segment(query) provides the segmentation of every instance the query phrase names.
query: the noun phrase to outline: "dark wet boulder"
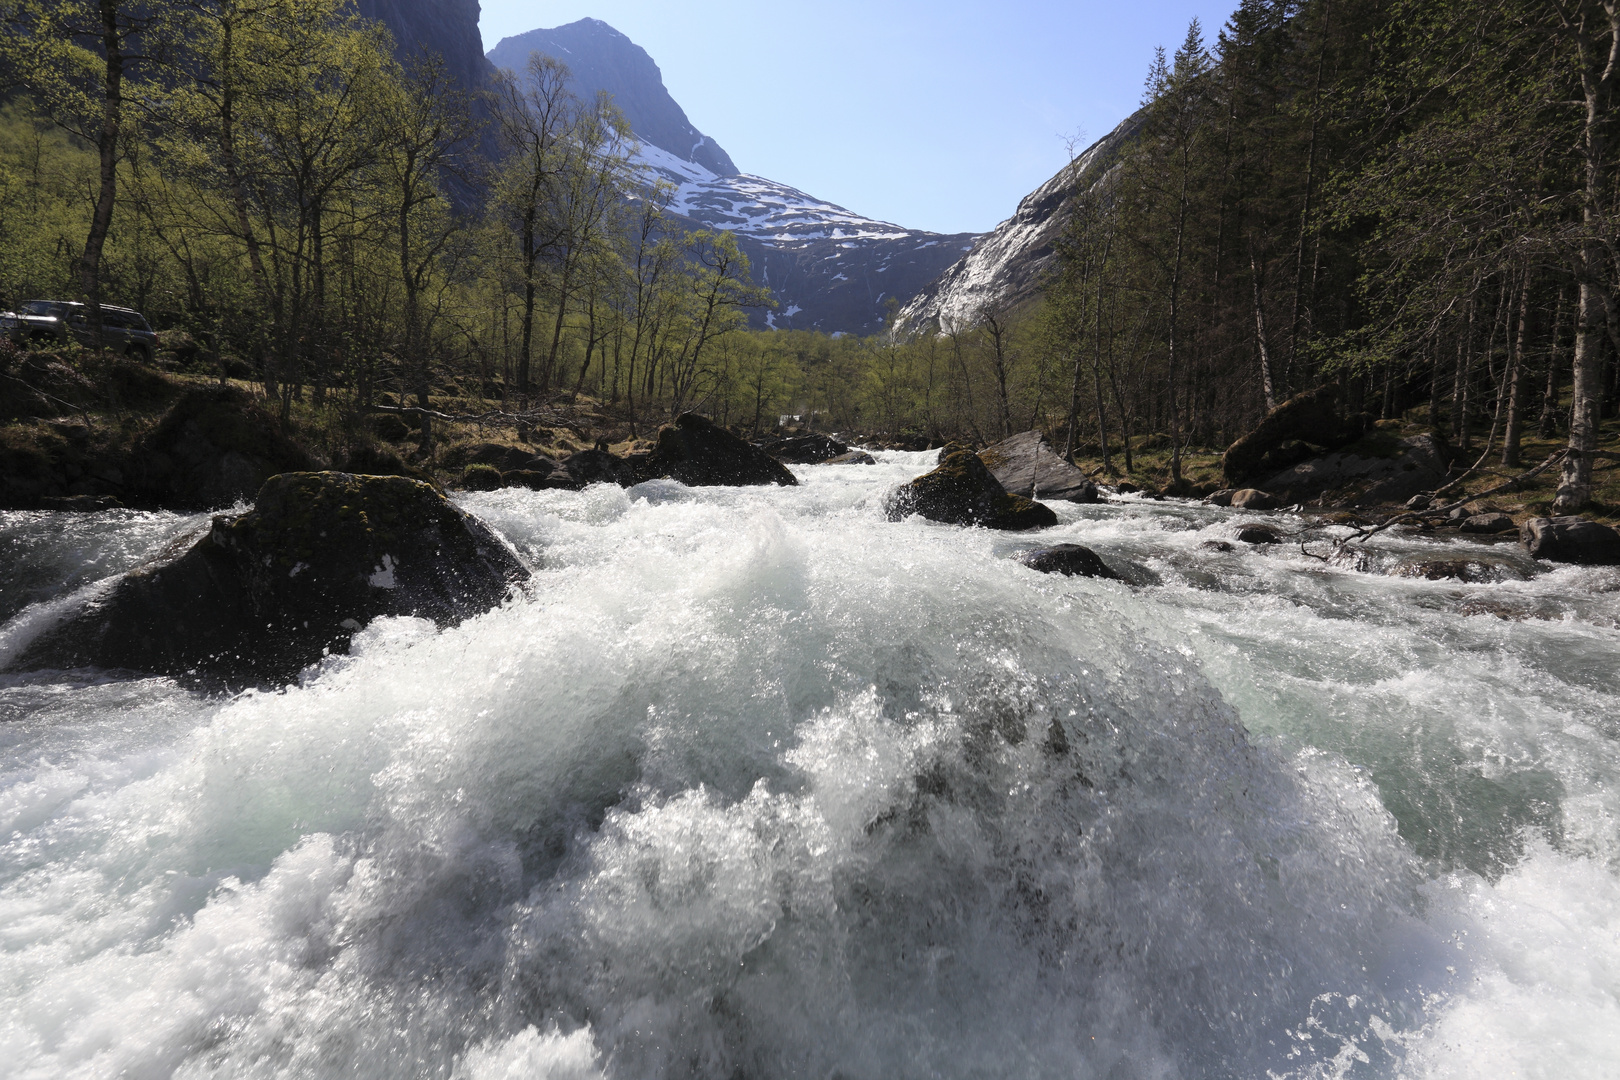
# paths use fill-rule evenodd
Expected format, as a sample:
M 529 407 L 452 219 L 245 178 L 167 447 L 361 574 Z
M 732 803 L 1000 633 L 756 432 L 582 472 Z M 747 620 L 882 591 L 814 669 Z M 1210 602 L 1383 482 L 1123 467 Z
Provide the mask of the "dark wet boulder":
M 1620 565 L 1620 532 L 1589 519 L 1573 516 L 1552 518 L 1533 518 L 1521 525 L 1520 542 L 1532 557 L 1551 561 L 1587 565 Z
M 1464 519 L 1460 526 L 1462 533 L 1486 535 L 1502 533 L 1514 530 L 1515 524 L 1510 516 L 1503 512 L 1474 514 Z
M 1202 502 L 1208 505 L 1224 507 L 1231 506 L 1233 497 L 1238 490 L 1229 488 L 1216 491 L 1203 498 Z
M 851 464 L 866 465 L 876 465 L 876 460 L 870 454 L 859 450 L 852 450 L 827 460 L 823 464 L 832 464 L 847 465 Z
M 512 470 L 501 474 L 502 487 L 516 487 L 531 490 L 546 490 L 555 486 L 552 482 L 553 470 Z
M 1052 450 L 1040 432 L 1032 430 L 1015 435 L 980 452 L 980 458 L 1007 493 L 1032 499 L 1057 500 L 1085 503 L 1101 501 L 1097 485 L 1081 471 Z
M 1138 485 L 1129 481 L 1121 481 L 1114 485 L 1115 492 L 1119 494 L 1132 494 L 1141 492 L 1143 489 Z
M 596 483 L 613 483 L 627 488 L 648 477 L 641 475 L 634 462 L 601 449 L 588 449 L 575 453 L 564 459 L 552 474 L 550 486 L 577 490 Z
M 1279 499 L 1268 492 L 1252 488 L 1244 488 L 1232 492 L 1227 505 L 1235 509 L 1255 511 L 1275 511 L 1280 505 Z
M 460 488 L 469 491 L 492 491 L 501 488 L 503 484 L 501 472 L 492 465 L 479 463 L 466 466 L 460 478 Z
M 779 439 L 766 444 L 762 448 L 767 454 L 781 462 L 796 464 L 816 464 L 828 462 L 848 453 L 850 449 L 847 445 L 824 434 L 809 434 Z
M 130 466 L 129 485 L 136 499 L 172 509 L 193 510 L 216 508 L 251 498 L 271 476 L 315 468 L 319 463 L 301 446 L 282 432 L 281 427 L 249 392 L 233 386 L 210 385 L 186 391 L 147 437 L 135 449 Z
M 785 466 L 765 452 L 700 415 L 687 413 L 660 431 L 656 447 L 646 460 L 646 474 L 635 478 L 641 480 L 668 477 L 690 486 L 745 486 L 771 484 L 794 487 L 798 481 Z
M 1119 580 L 1121 576 L 1111 568 L 1092 549 L 1076 544 L 1061 544 L 1022 553 L 1017 556 L 1017 561 L 1030 568 L 1045 573 Z
M 199 674 L 237 685 L 284 681 L 328 651 L 345 652 L 351 635 L 377 616 L 413 615 L 447 626 L 496 606 L 529 573 L 493 532 L 425 484 L 404 477 L 375 477 L 329 472 L 276 475 L 260 489 L 254 510 L 238 517 L 216 516 L 208 532 L 184 553 L 123 576 L 109 591 L 29 645 L 12 665 L 13 670 L 94 666 L 181 676 Z
M 931 472 L 917 478 L 890 494 L 885 507 L 888 518 L 897 521 L 915 513 L 931 520 L 948 524 L 978 526 L 1008 530 L 1019 530 L 1057 525 L 1056 515 L 1049 507 L 1020 496 L 1007 493 L 973 450 L 954 443 L 942 450 L 940 464 Z
M 1238 541 L 1253 545 L 1278 544 L 1284 537 L 1282 531 L 1274 526 L 1264 524 L 1253 523 L 1240 526 L 1236 529 L 1235 537 Z

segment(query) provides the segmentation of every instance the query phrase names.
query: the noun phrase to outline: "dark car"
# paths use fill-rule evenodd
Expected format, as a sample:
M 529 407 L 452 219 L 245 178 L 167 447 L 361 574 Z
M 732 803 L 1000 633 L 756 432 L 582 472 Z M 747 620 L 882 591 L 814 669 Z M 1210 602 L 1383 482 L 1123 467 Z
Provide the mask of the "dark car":
M 66 301 L 31 300 L 24 303 L 14 312 L 0 314 L 0 334 L 20 344 L 37 346 L 76 340 L 85 345 L 90 345 L 92 336 L 86 304 Z M 156 349 L 157 337 L 141 314 L 129 308 L 101 305 L 104 348 L 143 362 L 150 361 Z

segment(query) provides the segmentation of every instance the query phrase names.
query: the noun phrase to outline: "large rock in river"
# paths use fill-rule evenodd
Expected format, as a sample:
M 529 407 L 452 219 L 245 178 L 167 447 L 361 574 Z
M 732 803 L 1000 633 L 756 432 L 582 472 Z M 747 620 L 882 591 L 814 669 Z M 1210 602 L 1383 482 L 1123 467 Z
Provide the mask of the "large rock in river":
M 407 478 L 318 472 L 282 474 L 264 483 L 252 512 L 236 517 L 216 516 L 208 533 L 182 555 L 125 575 L 101 598 L 36 640 L 11 666 L 15 670 L 89 666 L 132 669 L 169 675 L 204 674 L 238 685 L 286 680 L 327 651 L 345 652 L 350 636 L 371 619 L 386 615 L 414 615 L 446 626 L 495 606 L 529 573 L 488 527 L 444 499 L 429 485 Z
M 1532 518 L 1521 526 L 1520 542 L 1532 557 L 1552 561 L 1588 565 L 1620 565 L 1620 532 L 1594 521 L 1576 516 L 1551 518 Z
M 771 484 L 794 487 L 798 481 L 785 466 L 761 450 L 702 416 L 687 412 L 678 417 L 674 424 L 660 431 L 656 448 L 641 467 L 642 479 L 669 477 L 689 486 L 741 486 Z
M 1014 435 L 980 452 L 979 456 L 1007 493 L 1033 499 L 1062 500 L 1084 503 L 1096 502 L 1101 499 L 1096 485 L 1080 470 L 1055 453 L 1040 432 L 1032 430 Z
M 1051 547 L 1037 549 L 1019 554 L 1016 559 L 1027 567 L 1045 573 L 1119 580 L 1120 576 L 1093 551 L 1085 546 L 1076 544 L 1059 544 Z
M 1007 493 L 973 450 L 953 444 L 942 450 L 940 463 L 936 469 L 899 488 L 888 497 L 885 509 L 890 520 L 901 520 L 914 513 L 934 521 L 958 525 L 974 525 L 1010 530 L 1045 527 L 1058 524 L 1056 516 L 1049 507 L 1024 497 Z
M 850 449 L 847 445 L 824 434 L 808 434 L 780 439 L 765 444 L 762 448 L 766 453 L 780 461 L 797 464 L 820 464 L 849 453 Z

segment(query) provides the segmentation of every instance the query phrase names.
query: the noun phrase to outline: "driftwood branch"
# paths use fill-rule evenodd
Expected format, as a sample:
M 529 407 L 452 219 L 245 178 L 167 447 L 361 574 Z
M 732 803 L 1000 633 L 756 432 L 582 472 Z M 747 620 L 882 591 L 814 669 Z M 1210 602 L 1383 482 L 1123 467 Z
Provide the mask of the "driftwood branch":
M 1557 451 L 1537 466 L 1503 483 L 1480 492 L 1468 495 L 1458 500 L 1440 507 L 1432 507 L 1423 511 L 1414 511 L 1396 515 L 1369 529 L 1358 529 L 1357 533 L 1338 542 L 1342 544 L 1350 542 L 1364 542 L 1379 533 L 1397 524 L 1418 519 L 1424 516 L 1445 514 L 1472 501 L 1484 498 L 1515 488 L 1544 472 L 1565 458 L 1569 451 L 1565 449 Z

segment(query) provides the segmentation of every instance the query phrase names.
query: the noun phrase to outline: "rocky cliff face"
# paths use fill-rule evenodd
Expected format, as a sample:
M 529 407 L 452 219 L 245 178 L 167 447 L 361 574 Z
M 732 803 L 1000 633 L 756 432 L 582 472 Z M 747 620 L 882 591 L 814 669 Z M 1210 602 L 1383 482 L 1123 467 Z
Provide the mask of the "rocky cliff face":
M 462 90 L 476 90 L 483 86 L 492 68 L 484 56 L 479 28 L 480 6 L 478 0 L 357 0 L 358 11 L 363 17 L 380 21 L 388 27 L 395 37 L 397 54 L 404 60 L 423 51 L 437 53 L 444 58 L 449 72 Z
M 768 286 L 779 306 L 753 314 L 755 325 L 861 334 L 880 332 L 889 298 L 908 299 L 935 278 L 972 245 L 976 234 L 941 235 L 868 218 L 775 181 L 739 172 L 723 149 L 696 129 L 663 85 L 659 68 L 645 51 L 604 22 L 588 19 L 558 28 L 537 30 L 503 40 L 488 54 L 492 64 L 521 73 L 533 51 L 553 56 L 570 66 L 576 94 L 611 93 L 642 144 L 642 162 L 649 178 L 660 177 L 677 186 L 671 210 L 696 227 L 731 230 L 749 259 L 756 282 Z
M 1075 187 L 1087 189 L 1104 182 L 1119 150 L 1140 126 L 1135 114 L 1086 150 L 1078 159 L 1021 201 L 1014 215 L 989 234 L 979 238 L 969 251 L 913 296 L 900 310 L 896 327 L 901 333 L 959 329 L 974 324 L 987 307 L 1011 307 L 1033 296 L 1056 256 L 1056 244 L 1073 212 Z

